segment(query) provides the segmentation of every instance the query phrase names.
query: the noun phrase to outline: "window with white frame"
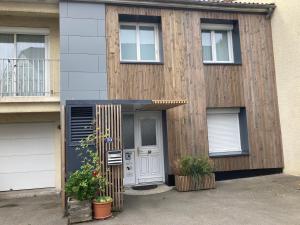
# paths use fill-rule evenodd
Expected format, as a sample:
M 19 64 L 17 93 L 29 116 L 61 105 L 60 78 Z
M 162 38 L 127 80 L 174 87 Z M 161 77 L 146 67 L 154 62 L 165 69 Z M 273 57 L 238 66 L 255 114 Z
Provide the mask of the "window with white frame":
M 0 27 L 0 95 L 7 96 L 42 96 L 49 93 L 48 82 L 49 78 L 47 74 L 48 67 L 47 60 L 47 54 L 48 56 L 47 47 L 48 29 L 38 28 L 28 28 Z
M 124 62 L 160 62 L 159 55 L 159 40 L 158 33 L 159 33 L 157 24 L 143 23 L 120 23 L 120 60 Z
M 233 25 L 227 24 L 201 24 L 202 35 L 203 63 L 234 63 L 233 42 L 232 33 Z
M 239 119 L 240 109 L 238 108 L 223 108 L 221 109 L 208 109 L 207 112 L 208 139 L 209 143 L 209 151 L 210 155 L 217 154 L 224 154 L 237 153 L 242 152 L 242 146 L 240 124 L 240 117 Z

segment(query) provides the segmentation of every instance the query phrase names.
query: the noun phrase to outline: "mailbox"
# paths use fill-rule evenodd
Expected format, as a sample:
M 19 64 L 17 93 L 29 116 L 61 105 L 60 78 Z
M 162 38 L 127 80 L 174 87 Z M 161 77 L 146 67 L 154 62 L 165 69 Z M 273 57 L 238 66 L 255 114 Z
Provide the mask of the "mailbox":
M 111 166 L 116 165 L 122 165 L 122 150 L 111 150 L 107 152 L 107 165 Z

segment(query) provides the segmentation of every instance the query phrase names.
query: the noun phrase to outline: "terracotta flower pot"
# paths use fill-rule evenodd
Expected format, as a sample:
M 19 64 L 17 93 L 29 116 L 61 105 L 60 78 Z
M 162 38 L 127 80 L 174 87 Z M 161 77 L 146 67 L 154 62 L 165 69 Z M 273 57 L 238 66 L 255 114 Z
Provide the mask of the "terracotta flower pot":
M 99 220 L 103 220 L 108 218 L 112 216 L 111 209 L 112 209 L 111 204 L 112 206 L 112 202 L 98 203 L 94 201 L 93 202 L 93 218 Z

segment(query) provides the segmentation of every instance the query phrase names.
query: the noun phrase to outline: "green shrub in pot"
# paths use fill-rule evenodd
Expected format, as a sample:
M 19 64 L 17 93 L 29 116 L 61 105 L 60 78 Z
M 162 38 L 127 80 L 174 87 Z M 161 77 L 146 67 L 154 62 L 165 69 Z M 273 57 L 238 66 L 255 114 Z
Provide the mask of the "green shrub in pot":
M 176 173 L 175 180 L 176 187 L 178 191 L 187 191 L 194 190 L 207 189 L 214 188 L 215 183 L 214 179 L 213 168 L 213 163 L 206 157 L 202 157 L 184 156 L 179 160 L 177 164 L 177 168 L 175 168 Z
M 213 168 L 212 163 L 207 157 L 199 157 L 185 156 L 180 159 L 179 166 L 179 174 L 182 176 L 189 176 L 196 177 L 200 176 L 207 175 L 213 172 Z

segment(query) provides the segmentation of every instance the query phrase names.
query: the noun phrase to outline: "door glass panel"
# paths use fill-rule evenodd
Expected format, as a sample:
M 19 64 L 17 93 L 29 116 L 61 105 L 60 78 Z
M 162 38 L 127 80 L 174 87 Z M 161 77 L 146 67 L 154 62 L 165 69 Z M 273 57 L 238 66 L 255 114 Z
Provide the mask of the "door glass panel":
M 155 32 L 154 27 L 144 26 L 140 26 L 140 30 L 139 28 L 140 34 L 140 48 L 141 60 L 152 60 L 152 61 L 156 60 L 155 53 Z
M 132 115 L 123 115 L 123 140 L 124 148 L 127 149 L 134 149 L 135 146 L 134 141 L 134 116 Z
M 137 53 L 136 34 L 136 26 L 121 25 L 120 29 L 121 53 L 121 59 L 124 60 L 137 60 Z
M 154 119 L 143 119 L 140 121 L 141 131 L 141 138 L 142 146 L 155 145 L 156 145 L 157 140 L 156 139 L 156 120 Z
M 0 77 L 1 91 L 0 95 L 5 96 L 13 95 L 14 89 L 13 70 L 14 72 L 14 61 L 10 59 L 12 59 L 16 57 L 14 55 L 15 51 L 14 40 L 14 35 L 12 34 L 0 34 L 0 60 L 1 58 L 0 65 Z
M 16 71 L 17 95 L 28 96 L 39 95 L 43 95 L 45 92 L 45 37 L 41 35 L 25 35 L 17 35 L 17 69 Z

